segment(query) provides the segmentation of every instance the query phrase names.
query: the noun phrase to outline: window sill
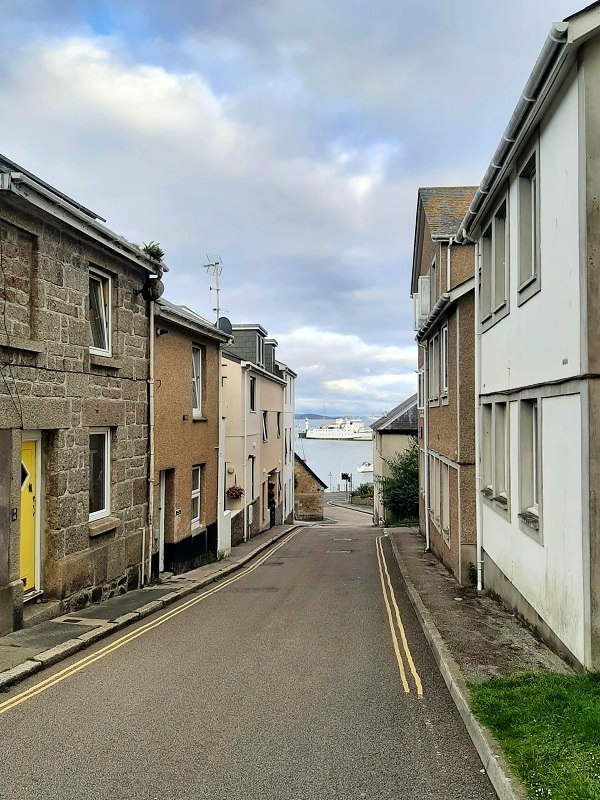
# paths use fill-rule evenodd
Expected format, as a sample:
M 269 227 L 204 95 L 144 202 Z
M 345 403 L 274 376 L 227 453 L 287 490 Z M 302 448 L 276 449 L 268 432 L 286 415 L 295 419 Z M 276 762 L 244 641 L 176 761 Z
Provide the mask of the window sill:
M 197 411 L 193 411 L 192 414 L 192 420 L 195 422 L 206 422 L 207 418 L 203 416 L 201 412 Z
M 206 526 L 199 523 L 193 523 L 191 529 L 191 536 L 194 537 L 202 533 L 206 532 L 207 529 Z
M 481 490 L 483 496 L 489 499 L 492 499 L 493 495 L 493 490 L 489 488 L 485 488 Z
M 91 353 L 90 354 L 90 365 L 93 366 L 107 368 L 115 370 L 119 370 L 123 368 L 124 363 L 122 359 L 109 356 L 103 356 Z
M 539 516 L 531 511 L 524 511 L 518 514 L 518 516 L 521 521 L 532 528 L 536 531 L 539 531 Z
M 495 503 L 496 503 L 504 509 L 506 510 L 508 507 L 508 498 L 502 495 L 497 495 L 492 498 Z
M 4 347 L 15 350 L 19 350 L 32 353 L 42 353 L 45 348 L 45 344 L 41 342 L 23 337 L 9 336 L 3 333 L 0 336 L 0 347 Z
M 88 528 L 90 538 L 97 536 L 115 529 L 120 525 L 120 519 L 110 515 L 100 519 L 89 521 Z
M 521 284 L 518 288 L 518 293 L 522 292 L 533 283 L 537 280 L 539 276 L 537 274 L 533 274 L 524 281 Z

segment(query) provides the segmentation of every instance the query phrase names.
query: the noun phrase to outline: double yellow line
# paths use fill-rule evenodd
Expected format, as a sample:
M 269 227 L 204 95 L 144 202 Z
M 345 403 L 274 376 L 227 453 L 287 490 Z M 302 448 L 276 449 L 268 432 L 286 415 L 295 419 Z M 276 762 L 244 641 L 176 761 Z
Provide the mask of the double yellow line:
M 220 582 L 210 589 L 152 620 L 135 630 L 128 633 L 97 651 L 81 659 L 28 689 L 0 703 L 0 715 L 5 713 L 49 689 L 110 654 L 161 625 L 194 606 L 226 588 L 241 579 L 255 570 L 289 542 L 301 529 L 297 529 L 287 536 L 250 566 L 237 573 L 232 577 Z
M 397 661 L 403 688 L 406 694 L 410 693 L 410 688 L 398 639 L 398 633 L 402 643 L 402 650 L 409 670 L 413 678 L 418 699 L 422 699 L 423 695 L 422 683 L 416 669 L 408 644 L 395 595 L 392 585 L 383 549 L 382 542 L 383 537 L 379 536 L 376 541 L 376 548 L 381 584 L 393 646 Z M 392 613 L 392 606 L 394 611 L 394 617 Z

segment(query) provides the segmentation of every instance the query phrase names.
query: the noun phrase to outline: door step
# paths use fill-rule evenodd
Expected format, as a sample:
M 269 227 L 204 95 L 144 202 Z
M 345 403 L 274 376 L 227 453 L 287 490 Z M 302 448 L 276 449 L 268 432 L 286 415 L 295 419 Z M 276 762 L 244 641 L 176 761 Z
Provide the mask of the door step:
M 38 603 L 27 603 L 23 609 L 23 628 L 27 628 L 54 618 L 60 615 L 62 611 L 61 606 L 61 602 L 58 600 L 48 601 Z

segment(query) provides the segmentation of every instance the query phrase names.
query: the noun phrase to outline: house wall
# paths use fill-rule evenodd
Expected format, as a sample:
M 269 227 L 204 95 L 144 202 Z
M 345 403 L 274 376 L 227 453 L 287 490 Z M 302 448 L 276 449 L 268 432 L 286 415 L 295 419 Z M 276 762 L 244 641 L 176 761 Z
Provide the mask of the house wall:
M 540 129 L 539 159 L 541 291 L 521 306 L 517 306 L 518 266 L 517 233 L 517 179 L 514 175 L 510 185 L 509 211 L 510 217 L 510 313 L 482 335 L 481 346 L 481 369 L 482 393 L 486 394 L 511 388 L 536 384 L 579 375 L 581 363 L 580 303 L 579 152 L 578 92 L 575 71 L 572 71 L 561 94 Z M 550 319 L 552 327 L 551 333 L 547 325 Z
M 40 523 L 40 586 L 46 598 L 59 600 L 65 612 L 139 585 L 142 541 L 141 531 L 147 522 L 148 496 L 148 417 L 147 394 L 148 362 L 148 307 L 138 293 L 146 273 L 129 261 L 85 240 L 63 224 L 23 202 L 15 203 L 6 195 L 0 218 L 3 266 L 1 295 L 7 298 L 6 309 L 0 307 L 0 355 L 13 366 L 0 377 L 0 428 L 4 463 L 13 474 L 9 490 L 4 480 L 1 494 L 11 510 L 8 532 L 9 563 L 0 562 L 0 632 L 22 625 L 23 595 L 19 563 L 20 454 L 23 432 L 40 431 L 41 461 L 41 492 L 35 504 Z M 89 431 L 93 427 L 108 427 L 111 433 L 111 485 L 110 518 L 89 523 Z M 112 357 L 89 355 L 89 265 L 103 269 L 112 276 Z
M 519 507 L 519 486 L 518 401 L 510 402 L 510 518 L 506 519 L 496 511 L 490 502 L 482 505 L 482 526 L 485 557 L 485 586 L 505 598 L 545 634 L 548 627 L 579 661 L 584 661 L 584 566 L 581 542 L 582 515 L 581 468 L 581 402 L 579 394 L 543 398 L 541 402 L 542 472 L 543 506 L 539 537 L 517 518 Z
M 275 499 L 275 524 L 281 524 L 283 520 L 283 499 L 282 470 L 284 454 L 284 445 L 283 432 L 284 428 L 283 405 L 283 384 L 260 373 L 257 380 L 260 414 L 261 435 L 260 440 L 260 480 L 262 485 L 261 492 L 261 531 L 271 526 L 270 512 L 268 502 L 269 483 L 273 484 Z M 267 440 L 263 442 L 262 429 L 262 415 L 264 411 L 267 415 Z M 277 413 L 280 413 L 281 436 L 277 436 Z
M 295 488 L 295 502 L 294 515 L 297 520 L 308 521 L 318 521 L 323 519 L 324 497 L 324 489 L 307 470 L 295 460 L 294 468 L 296 485 Z
M 157 317 L 161 328 L 169 332 L 155 338 L 155 548 L 158 534 L 158 514 L 159 472 L 172 469 L 172 491 L 165 508 L 165 568 L 179 572 L 197 565 L 208 549 L 216 555 L 217 499 L 218 393 L 219 345 L 214 340 L 173 323 L 162 317 Z M 192 412 L 192 345 L 202 348 L 202 419 L 194 419 Z M 200 526 L 191 527 L 192 467 L 201 465 L 200 514 Z
M 486 587 L 498 593 L 553 642 L 581 663 L 586 663 L 587 602 L 585 588 L 588 584 L 585 550 L 586 526 L 583 503 L 585 463 L 587 416 L 584 383 L 579 378 L 585 356 L 581 323 L 580 155 L 581 133 L 577 74 L 573 68 L 539 128 L 539 158 L 541 290 L 521 305 L 518 301 L 517 196 L 517 172 L 513 172 L 509 187 L 510 263 L 509 314 L 481 335 L 482 400 L 494 399 L 494 392 L 511 392 L 496 397 L 510 401 L 509 428 L 510 489 L 508 509 L 502 510 L 490 499 L 480 496 Z M 541 494 L 539 531 L 524 523 L 517 515 L 521 512 L 520 483 L 519 400 L 532 397 L 539 399 L 541 454 Z

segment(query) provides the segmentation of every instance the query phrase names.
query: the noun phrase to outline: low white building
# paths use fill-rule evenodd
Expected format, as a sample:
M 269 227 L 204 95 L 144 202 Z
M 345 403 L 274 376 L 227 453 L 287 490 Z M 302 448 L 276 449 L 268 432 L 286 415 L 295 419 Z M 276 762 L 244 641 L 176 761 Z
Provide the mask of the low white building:
M 591 670 L 600 670 L 600 505 L 598 499 L 600 471 L 600 202 L 600 4 L 596 3 L 553 27 L 462 225 L 458 239 L 476 241 L 477 301 L 476 392 L 479 418 L 476 423 L 478 548 L 479 585 L 498 594 L 567 656 Z

